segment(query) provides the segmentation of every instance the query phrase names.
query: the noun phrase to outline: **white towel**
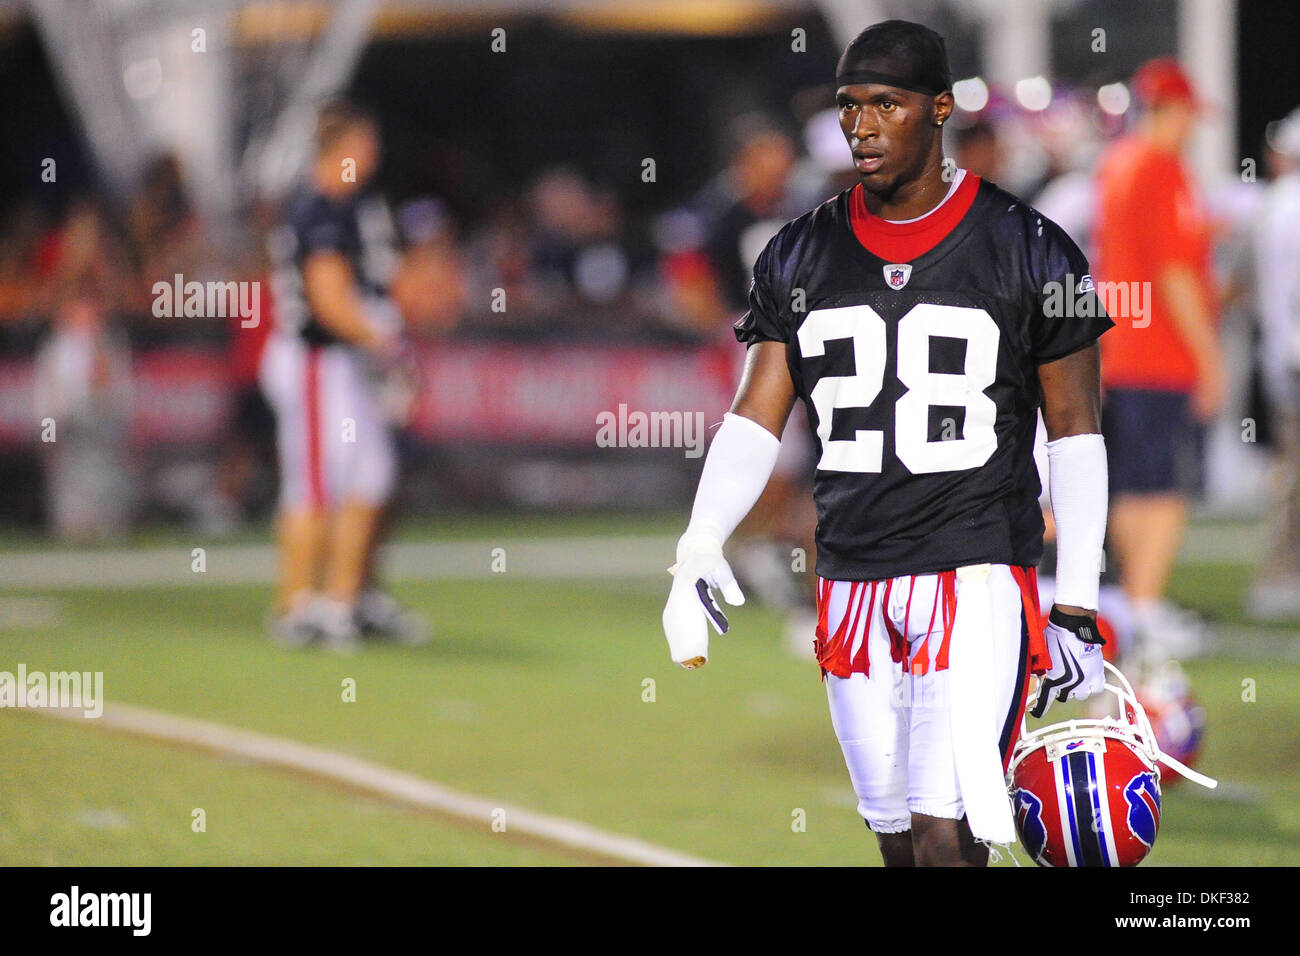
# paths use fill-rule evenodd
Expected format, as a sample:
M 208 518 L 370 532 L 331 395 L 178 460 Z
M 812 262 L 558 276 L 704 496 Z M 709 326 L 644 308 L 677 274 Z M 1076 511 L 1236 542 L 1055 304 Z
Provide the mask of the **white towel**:
M 1008 845 L 1016 839 L 1012 809 L 1004 779 L 998 740 L 998 715 L 993 693 L 996 662 L 992 637 L 993 620 L 989 581 L 991 565 L 983 564 L 957 568 L 957 607 L 948 656 L 951 731 L 959 788 L 972 834 L 978 840 Z

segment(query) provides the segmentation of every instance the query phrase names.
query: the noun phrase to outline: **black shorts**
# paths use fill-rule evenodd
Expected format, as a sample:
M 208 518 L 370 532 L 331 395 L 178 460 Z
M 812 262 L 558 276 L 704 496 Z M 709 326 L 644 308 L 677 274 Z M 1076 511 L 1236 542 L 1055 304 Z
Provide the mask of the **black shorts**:
M 1193 495 L 1201 490 L 1202 430 L 1190 414 L 1189 395 L 1181 392 L 1126 388 L 1107 390 L 1103 400 L 1102 428 L 1107 450 L 1110 495 L 1176 492 Z

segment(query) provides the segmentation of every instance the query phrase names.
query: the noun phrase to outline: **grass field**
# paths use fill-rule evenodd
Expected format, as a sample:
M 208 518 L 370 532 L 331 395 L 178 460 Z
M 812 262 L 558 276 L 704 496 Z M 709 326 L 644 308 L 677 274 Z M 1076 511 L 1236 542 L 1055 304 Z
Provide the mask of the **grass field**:
M 435 621 L 439 637 L 421 649 L 373 646 L 350 658 L 278 649 L 264 637 L 262 622 L 271 587 L 217 582 L 195 574 L 193 584 L 115 589 L 70 585 L 47 591 L 9 588 L 2 599 L 40 612 L 0 617 L 0 671 L 102 671 L 107 699 L 275 735 L 364 758 L 477 796 L 573 820 L 710 860 L 735 864 L 877 864 L 874 843 L 858 818 L 815 668 L 783 649 L 781 618 L 752 604 L 737 610 L 707 669 L 689 673 L 670 665 L 659 625 L 666 575 L 554 577 L 480 573 L 396 584 L 395 593 Z M 605 861 L 511 831 L 502 832 L 299 773 L 26 711 L 3 709 L 0 720 L 0 864 L 567 864 Z M 1177 572 L 1176 597 L 1210 617 L 1224 635 L 1217 654 L 1187 667 L 1209 716 L 1207 745 L 1199 767 L 1224 783 L 1214 795 L 1186 783 L 1167 789 L 1162 831 L 1150 864 L 1300 864 L 1300 640 L 1296 627 L 1251 627 L 1239 610 L 1250 567 L 1211 549 Z M 664 563 L 678 519 L 452 521 L 403 528 L 405 543 L 481 537 L 484 552 L 502 536 L 532 540 L 589 538 L 635 548 L 662 537 L 665 552 L 645 556 L 648 568 Z M 68 555 L 25 539 L 4 546 L 11 554 Z M 160 532 L 140 546 L 188 548 L 190 543 Z M 1208 543 L 1244 528 L 1209 525 L 1198 530 Z M 193 832 L 192 813 L 203 809 L 205 832 Z M 1242 700 L 1245 679 L 1255 681 L 1255 700 Z M 355 680 L 355 702 L 344 701 L 345 680 Z

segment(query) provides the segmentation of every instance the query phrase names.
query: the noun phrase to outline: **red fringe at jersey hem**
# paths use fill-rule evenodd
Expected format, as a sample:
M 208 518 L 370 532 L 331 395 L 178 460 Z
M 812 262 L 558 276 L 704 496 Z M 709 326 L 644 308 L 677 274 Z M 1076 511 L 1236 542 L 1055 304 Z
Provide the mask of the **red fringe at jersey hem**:
M 879 599 L 884 625 L 889 636 L 891 660 L 905 672 L 923 676 L 930 667 L 929 640 L 937 634 L 941 640 L 934 664 L 936 671 L 948 669 L 950 643 L 956 615 L 957 594 L 955 569 L 937 573 L 938 580 L 927 635 L 908 660 L 906 639 L 883 610 L 888 607 L 894 579 L 879 581 L 849 581 L 850 591 L 843 615 L 834 634 L 829 633 L 828 618 L 829 600 L 834 582 L 819 577 L 817 587 L 817 617 L 815 649 L 823 680 L 828 672 L 843 679 L 854 673 L 870 674 L 869 645 L 872 619 Z M 1028 654 L 1031 673 L 1041 674 L 1050 668 L 1050 656 L 1046 644 L 1038 597 L 1036 568 L 1012 566 L 1011 571 L 1019 587 L 1028 631 Z M 904 620 L 910 620 L 910 611 L 916 578 L 914 574 L 910 579 Z M 862 638 L 857 653 L 853 653 L 854 637 L 865 614 Z M 937 620 L 942 630 L 935 630 Z

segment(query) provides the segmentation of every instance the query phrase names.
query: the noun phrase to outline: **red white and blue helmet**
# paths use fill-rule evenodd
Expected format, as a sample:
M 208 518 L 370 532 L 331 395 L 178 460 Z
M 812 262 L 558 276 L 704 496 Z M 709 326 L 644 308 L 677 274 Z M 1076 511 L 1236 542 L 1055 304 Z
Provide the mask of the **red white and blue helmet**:
M 1161 819 L 1161 763 L 1210 788 L 1218 784 L 1162 753 L 1144 709 L 1121 672 L 1107 661 L 1105 668 L 1114 681 L 1105 687 L 1119 702 L 1114 716 L 1068 720 L 1030 732 L 1023 727 L 1008 768 L 1008 782 L 1018 834 L 1030 858 L 1041 866 L 1134 866 L 1141 862 L 1154 846 Z

